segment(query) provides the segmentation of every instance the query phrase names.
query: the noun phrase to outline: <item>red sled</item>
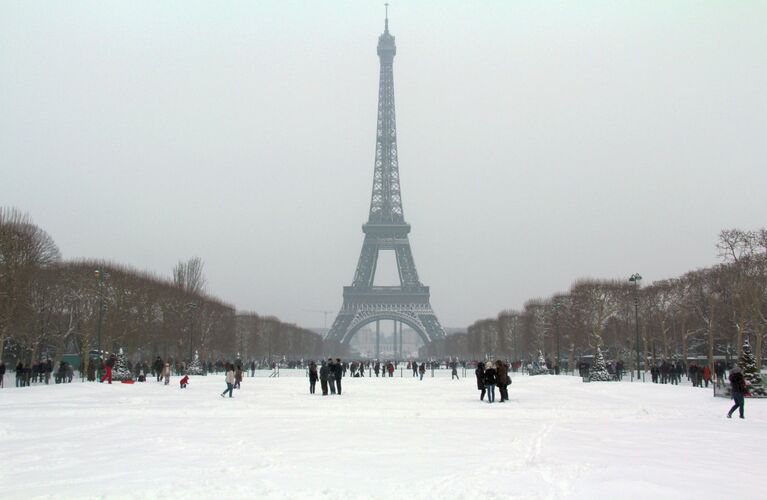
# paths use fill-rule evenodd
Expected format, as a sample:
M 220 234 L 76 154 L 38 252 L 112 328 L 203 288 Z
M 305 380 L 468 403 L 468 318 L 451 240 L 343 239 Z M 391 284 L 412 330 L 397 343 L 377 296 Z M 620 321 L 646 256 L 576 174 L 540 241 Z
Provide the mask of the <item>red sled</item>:
M 126 384 L 133 384 L 135 383 L 134 380 L 124 380 L 122 381 L 121 382 L 121 383 Z

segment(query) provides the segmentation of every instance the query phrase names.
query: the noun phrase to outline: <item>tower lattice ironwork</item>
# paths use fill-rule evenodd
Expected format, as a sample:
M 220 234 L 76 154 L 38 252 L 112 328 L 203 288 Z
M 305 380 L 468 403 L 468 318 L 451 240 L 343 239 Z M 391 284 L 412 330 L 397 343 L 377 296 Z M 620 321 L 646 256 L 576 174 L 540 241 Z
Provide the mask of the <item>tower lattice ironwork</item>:
M 346 345 L 361 327 L 378 320 L 394 320 L 409 325 L 427 343 L 446 335 L 430 304 L 430 289 L 419 281 L 408 237 L 411 226 L 405 222 L 401 197 L 398 162 L 393 73 L 393 60 L 396 53 L 395 39 L 388 30 L 388 14 L 385 21 L 385 31 L 379 36 L 377 50 L 380 62 L 380 70 L 374 174 L 368 221 L 363 225 L 364 241 L 352 284 L 343 288 L 343 305 L 325 339 Z M 395 253 L 400 286 L 373 286 L 380 250 L 391 250 Z

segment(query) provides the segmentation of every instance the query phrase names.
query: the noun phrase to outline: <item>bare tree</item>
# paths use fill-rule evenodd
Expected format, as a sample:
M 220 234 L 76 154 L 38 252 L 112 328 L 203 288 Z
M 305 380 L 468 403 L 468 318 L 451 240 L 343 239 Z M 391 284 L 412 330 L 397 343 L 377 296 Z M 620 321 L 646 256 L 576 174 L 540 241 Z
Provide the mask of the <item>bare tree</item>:
M 53 240 L 45 231 L 34 225 L 30 217 L 14 208 L 1 208 L 0 213 L 0 358 L 3 354 L 6 339 L 12 334 L 19 336 L 23 329 L 22 324 L 26 315 L 28 321 L 29 316 L 33 313 L 30 294 L 32 277 L 36 270 L 57 262 L 61 257 L 60 252 Z
M 175 284 L 185 291 L 196 294 L 199 293 L 204 293 L 206 285 L 206 279 L 204 275 L 204 262 L 198 257 L 191 257 L 187 262 L 181 261 L 173 268 L 173 280 Z

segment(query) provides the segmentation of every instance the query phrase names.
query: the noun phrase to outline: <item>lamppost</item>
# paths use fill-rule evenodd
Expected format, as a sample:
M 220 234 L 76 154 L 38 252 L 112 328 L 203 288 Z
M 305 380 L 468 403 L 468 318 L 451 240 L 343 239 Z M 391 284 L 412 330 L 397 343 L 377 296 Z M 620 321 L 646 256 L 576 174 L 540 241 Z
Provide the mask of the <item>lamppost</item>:
M 101 342 L 101 335 L 103 315 L 103 294 L 104 282 L 109 276 L 109 274 L 98 269 L 94 273 L 98 283 L 99 298 L 98 307 L 97 336 L 97 348 L 99 359 L 102 357 Z
M 561 370 L 561 347 L 560 343 L 561 337 L 561 328 L 560 324 L 561 320 L 561 313 L 563 306 L 561 297 L 555 297 L 552 302 L 552 306 L 554 310 L 554 315 L 556 338 L 556 363 L 555 372 L 558 376 Z
M 638 305 L 639 297 L 638 293 L 639 289 L 639 285 L 642 278 L 638 273 L 633 273 L 628 281 L 634 283 L 634 291 L 635 313 L 635 323 L 636 345 L 636 359 L 637 377 L 638 381 L 641 377 L 640 364 L 639 330 L 638 315 Z

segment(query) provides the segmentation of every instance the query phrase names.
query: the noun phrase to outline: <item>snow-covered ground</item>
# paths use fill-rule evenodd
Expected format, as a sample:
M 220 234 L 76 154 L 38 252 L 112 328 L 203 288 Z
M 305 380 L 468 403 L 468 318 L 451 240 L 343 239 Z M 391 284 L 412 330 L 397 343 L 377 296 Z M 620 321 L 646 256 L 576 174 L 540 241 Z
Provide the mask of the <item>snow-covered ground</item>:
M 575 376 L 514 377 L 508 404 L 481 404 L 473 377 L 451 382 L 448 371 L 419 381 L 410 377 L 343 379 L 343 396 L 308 395 L 308 381 L 297 373 L 284 372 L 281 378 L 246 378 L 233 399 L 222 399 L 223 376 L 193 377 L 188 389 L 180 390 L 176 376 L 168 387 L 153 381 L 137 385 L 80 383 L 15 389 L 6 375 L 6 389 L 0 389 L 0 498 L 387 498 L 608 498 L 635 499 L 767 498 L 762 474 L 767 468 L 767 400 L 746 402 L 746 420 L 724 418 L 731 401 L 713 397 L 710 390 L 681 386 L 622 383 L 583 383 Z

